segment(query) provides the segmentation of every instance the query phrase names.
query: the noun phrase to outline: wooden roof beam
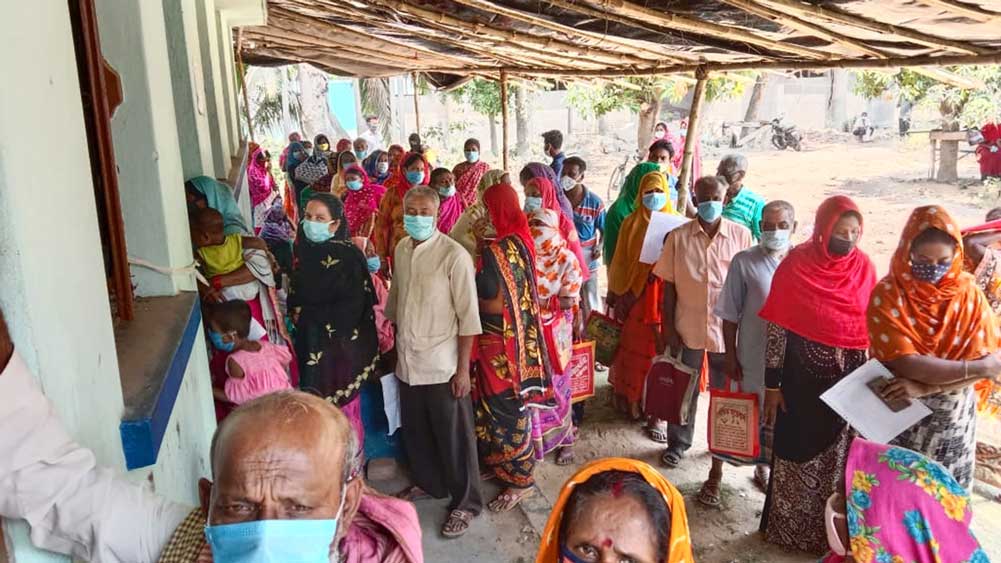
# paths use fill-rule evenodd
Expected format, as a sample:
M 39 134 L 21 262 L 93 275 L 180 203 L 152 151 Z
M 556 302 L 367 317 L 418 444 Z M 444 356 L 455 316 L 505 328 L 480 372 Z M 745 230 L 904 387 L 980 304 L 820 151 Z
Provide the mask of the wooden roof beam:
M 420 56 L 417 51 L 407 52 L 402 48 L 400 53 L 384 49 L 373 49 L 352 41 L 341 39 L 338 35 L 333 33 L 325 35 L 322 39 L 314 36 L 290 30 L 282 27 L 281 21 L 276 18 L 272 18 L 267 27 L 255 27 L 241 28 L 244 34 L 244 40 L 255 40 L 265 43 L 271 43 L 293 48 L 299 45 L 307 45 L 315 47 L 339 49 L 353 52 L 359 55 L 401 64 L 418 65 L 422 67 L 447 64 L 451 62 L 448 58 L 426 55 Z
M 1001 13 L 986 10 L 978 6 L 954 0 L 918 0 L 924 4 L 939 7 L 954 13 L 963 15 L 972 19 L 984 22 L 990 22 L 994 21 L 1001 22 Z
M 911 29 L 889 24 L 842 10 L 834 7 L 823 7 L 802 2 L 798 0 L 765 0 L 768 4 L 782 6 L 787 12 L 803 16 L 810 16 L 879 33 L 892 35 L 934 48 L 972 55 L 981 54 L 988 54 L 993 51 L 968 43 L 935 36 Z
M 648 8 L 625 0 L 601 0 L 604 14 L 614 13 L 632 20 L 634 25 L 652 22 L 668 30 L 678 31 L 744 43 L 776 52 L 782 52 L 812 59 L 832 59 L 834 54 L 771 39 L 745 30 Z M 574 10 L 575 3 L 565 0 L 546 0 L 552 4 Z M 455 0 L 463 3 L 470 1 L 482 2 L 486 0 Z

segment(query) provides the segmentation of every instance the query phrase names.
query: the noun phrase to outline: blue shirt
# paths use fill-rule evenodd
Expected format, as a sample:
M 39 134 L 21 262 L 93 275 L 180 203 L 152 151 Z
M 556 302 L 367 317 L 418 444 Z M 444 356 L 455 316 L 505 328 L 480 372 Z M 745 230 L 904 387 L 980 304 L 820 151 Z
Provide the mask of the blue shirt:
M 555 171 L 556 178 L 560 178 L 562 174 L 563 164 L 566 157 L 564 153 L 560 152 L 554 157 L 552 162 L 550 166 Z M 553 186 L 557 189 L 560 189 L 560 186 L 556 185 L 558 186 Z
M 597 236 L 599 232 L 603 234 L 605 229 L 605 217 L 606 213 L 603 202 L 600 197 L 583 186 L 584 196 L 579 206 L 573 206 L 573 220 L 584 251 L 585 258 L 589 260 L 589 270 L 594 271 L 599 268 L 598 260 L 593 258 L 593 249 L 597 247 Z

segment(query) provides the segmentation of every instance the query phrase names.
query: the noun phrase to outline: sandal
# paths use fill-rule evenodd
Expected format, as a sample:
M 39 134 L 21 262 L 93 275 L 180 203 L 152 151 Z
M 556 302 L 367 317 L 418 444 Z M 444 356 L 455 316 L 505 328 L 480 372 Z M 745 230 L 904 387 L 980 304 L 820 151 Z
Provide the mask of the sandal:
M 753 482 L 756 487 L 762 492 L 767 494 L 768 483 L 770 479 L 770 472 L 766 466 L 756 466 L 754 471 Z
M 456 538 L 465 534 L 469 528 L 469 522 L 474 516 L 472 513 L 457 509 L 451 511 L 441 530 L 441 534 L 446 538 Z
M 429 494 L 419 487 L 414 485 L 394 495 L 397 498 L 413 503 L 418 501 L 433 498 Z
M 656 443 L 664 444 L 668 444 L 668 425 L 666 421 L 658 421 L 652 424 L 648 424 L 646 429 L 649 438 Z
M 720 495 L 721 482 L 719 481 L 707 480 L 703 485 L 696 498 L 701 504 L 710 507 L 719 507 L 721 502 Z
M 662 454 L 661 461 L 666 467 L 671 468 L 677 468 L 679 465 L 683 455 L 676 452 L 672 450 L 668 449 Z
M 573 464 L 575 461 L 575 455 L 572 446 L 564 446 L 559 449 L 554 463 L 558 466 L 567 466 Z
M 495 513 L 506 512 L 511 510 L 520 504 L 526 498 L 532 494 L 534 489 L 531 487 L 522 489 L 508 488 L 502 492 L 492 501 L 488 505 L 488 509 Z

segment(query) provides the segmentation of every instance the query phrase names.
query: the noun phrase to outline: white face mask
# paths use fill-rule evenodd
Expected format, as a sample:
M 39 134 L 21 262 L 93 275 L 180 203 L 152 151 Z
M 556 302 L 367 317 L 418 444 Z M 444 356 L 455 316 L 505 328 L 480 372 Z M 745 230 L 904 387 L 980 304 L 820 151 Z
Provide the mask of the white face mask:
M 847 549 L 843 544 L 839 533 L 835 524 L 836 519 L 846 520 L 846 515 L 838 512 L 834 508 L 833 504 L 839 493 L 834 493 L 828 499 L 825 508 L 825 515 L 824 519 L 828 543 L 832 553 L 844 557 L 847 553 Z
M 560 180 L 562 189 L 566 192 L 574 189 L 578 184 L 576 180 L 569 176 L 563 176 Z

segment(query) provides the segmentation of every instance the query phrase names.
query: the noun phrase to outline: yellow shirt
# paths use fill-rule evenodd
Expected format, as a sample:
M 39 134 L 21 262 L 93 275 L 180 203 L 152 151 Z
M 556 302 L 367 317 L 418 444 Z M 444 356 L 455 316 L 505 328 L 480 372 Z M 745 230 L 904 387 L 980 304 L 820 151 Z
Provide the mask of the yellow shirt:
M 198 248 L 198 254 L 205 269 L 206 277 L 213 277 L 230 273 L 244 265 L 242 242 L 242 236 L 238 234 L 227 235 L 223 244 Z

